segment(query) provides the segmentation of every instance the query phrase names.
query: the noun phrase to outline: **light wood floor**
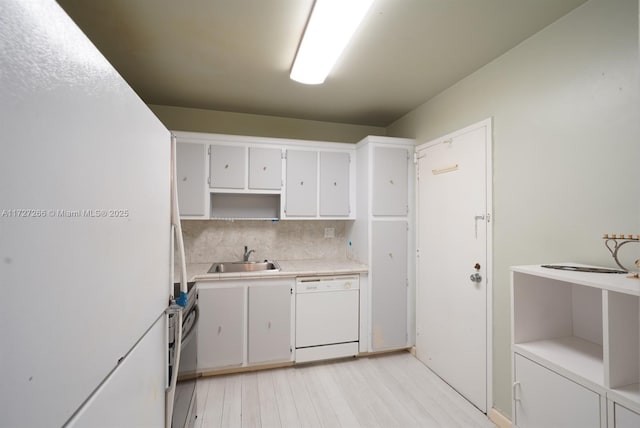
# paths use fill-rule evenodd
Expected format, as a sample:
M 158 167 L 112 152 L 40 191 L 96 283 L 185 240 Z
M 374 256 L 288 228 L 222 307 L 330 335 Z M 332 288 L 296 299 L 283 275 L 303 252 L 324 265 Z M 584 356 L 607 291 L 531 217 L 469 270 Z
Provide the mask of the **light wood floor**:
M 255 372 L 202 378 L 198 379 L 198 417 L 195 428 L 228 427 L 296 428 L 301 427 L 384 427 L 461 427 L 496 427 L 483 414 L 458 394 L 408 352 L 373 357 L 299 366 Z

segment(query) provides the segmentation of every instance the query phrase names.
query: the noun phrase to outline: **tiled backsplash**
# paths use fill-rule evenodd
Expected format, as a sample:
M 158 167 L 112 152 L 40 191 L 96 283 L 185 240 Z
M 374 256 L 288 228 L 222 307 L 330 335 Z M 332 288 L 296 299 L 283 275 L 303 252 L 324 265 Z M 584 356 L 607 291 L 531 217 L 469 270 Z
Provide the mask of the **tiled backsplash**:
M 346 258 L 347 243 L 345 233 L 347 221 L 255 221 L 183 220 L 182 225 L 187 263 L 208 263 L 218 261 L 236 261 L 242 259 L 244 245 L 256 251 L 251 254 L 250 260 L 296 260 L 319 259 L 337 259 Z M 325 228 L 334 228 L 335 238 L 325 238 Z

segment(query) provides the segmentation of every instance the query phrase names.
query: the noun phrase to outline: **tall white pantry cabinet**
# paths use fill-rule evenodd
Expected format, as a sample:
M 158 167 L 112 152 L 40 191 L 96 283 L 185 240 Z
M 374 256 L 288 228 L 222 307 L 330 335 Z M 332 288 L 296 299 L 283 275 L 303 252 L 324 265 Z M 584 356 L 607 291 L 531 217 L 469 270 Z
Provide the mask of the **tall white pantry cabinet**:
M 511 294 L 512 312 L 513 403 L 512 414 L 514 426 L 522 428 L 550 426 L 585 428 L 640 428 L 640 280 L 628 278 L 623 274 L 610 274 L 562 271 L 535 266 L 512 266 Z
M 372 352 L 406 348 L 413 345 L 415 334 L 415 307 L 408 302 L 414 302 L 415 290 L 415 251 L 414 206 L 415 170 L 414 161 L 415 141 L 411 139 L 370 136 L 356 144 L 356 184 L 356 219 L 348 228 L 348 257 L 369 265 L 369 287 L 361 287 L 361 307 L 365 313 L 361 316 L 360 352 Z

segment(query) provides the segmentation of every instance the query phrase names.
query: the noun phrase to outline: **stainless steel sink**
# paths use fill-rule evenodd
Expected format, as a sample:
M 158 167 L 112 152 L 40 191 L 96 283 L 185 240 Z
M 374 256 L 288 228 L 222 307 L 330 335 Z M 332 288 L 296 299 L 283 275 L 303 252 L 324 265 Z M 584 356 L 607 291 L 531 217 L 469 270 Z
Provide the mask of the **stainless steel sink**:
M 213 263 L 207 273 L 227 273 L 248 272 L 271 271 L 279 271 L 280 267 L 277 262 L 265 260 L 261 262 L 225 262 Z

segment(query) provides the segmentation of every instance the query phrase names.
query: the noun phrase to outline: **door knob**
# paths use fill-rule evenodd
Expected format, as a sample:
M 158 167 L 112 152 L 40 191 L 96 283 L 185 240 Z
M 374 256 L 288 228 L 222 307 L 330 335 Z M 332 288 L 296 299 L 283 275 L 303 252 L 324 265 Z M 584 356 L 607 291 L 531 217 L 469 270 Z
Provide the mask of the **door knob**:
M 470 279 L 473 283 L 474 282 L 478 283 L 482 281 L 482 277 L 479 273 L 475 273 L 471 275 L 470 274 Z

